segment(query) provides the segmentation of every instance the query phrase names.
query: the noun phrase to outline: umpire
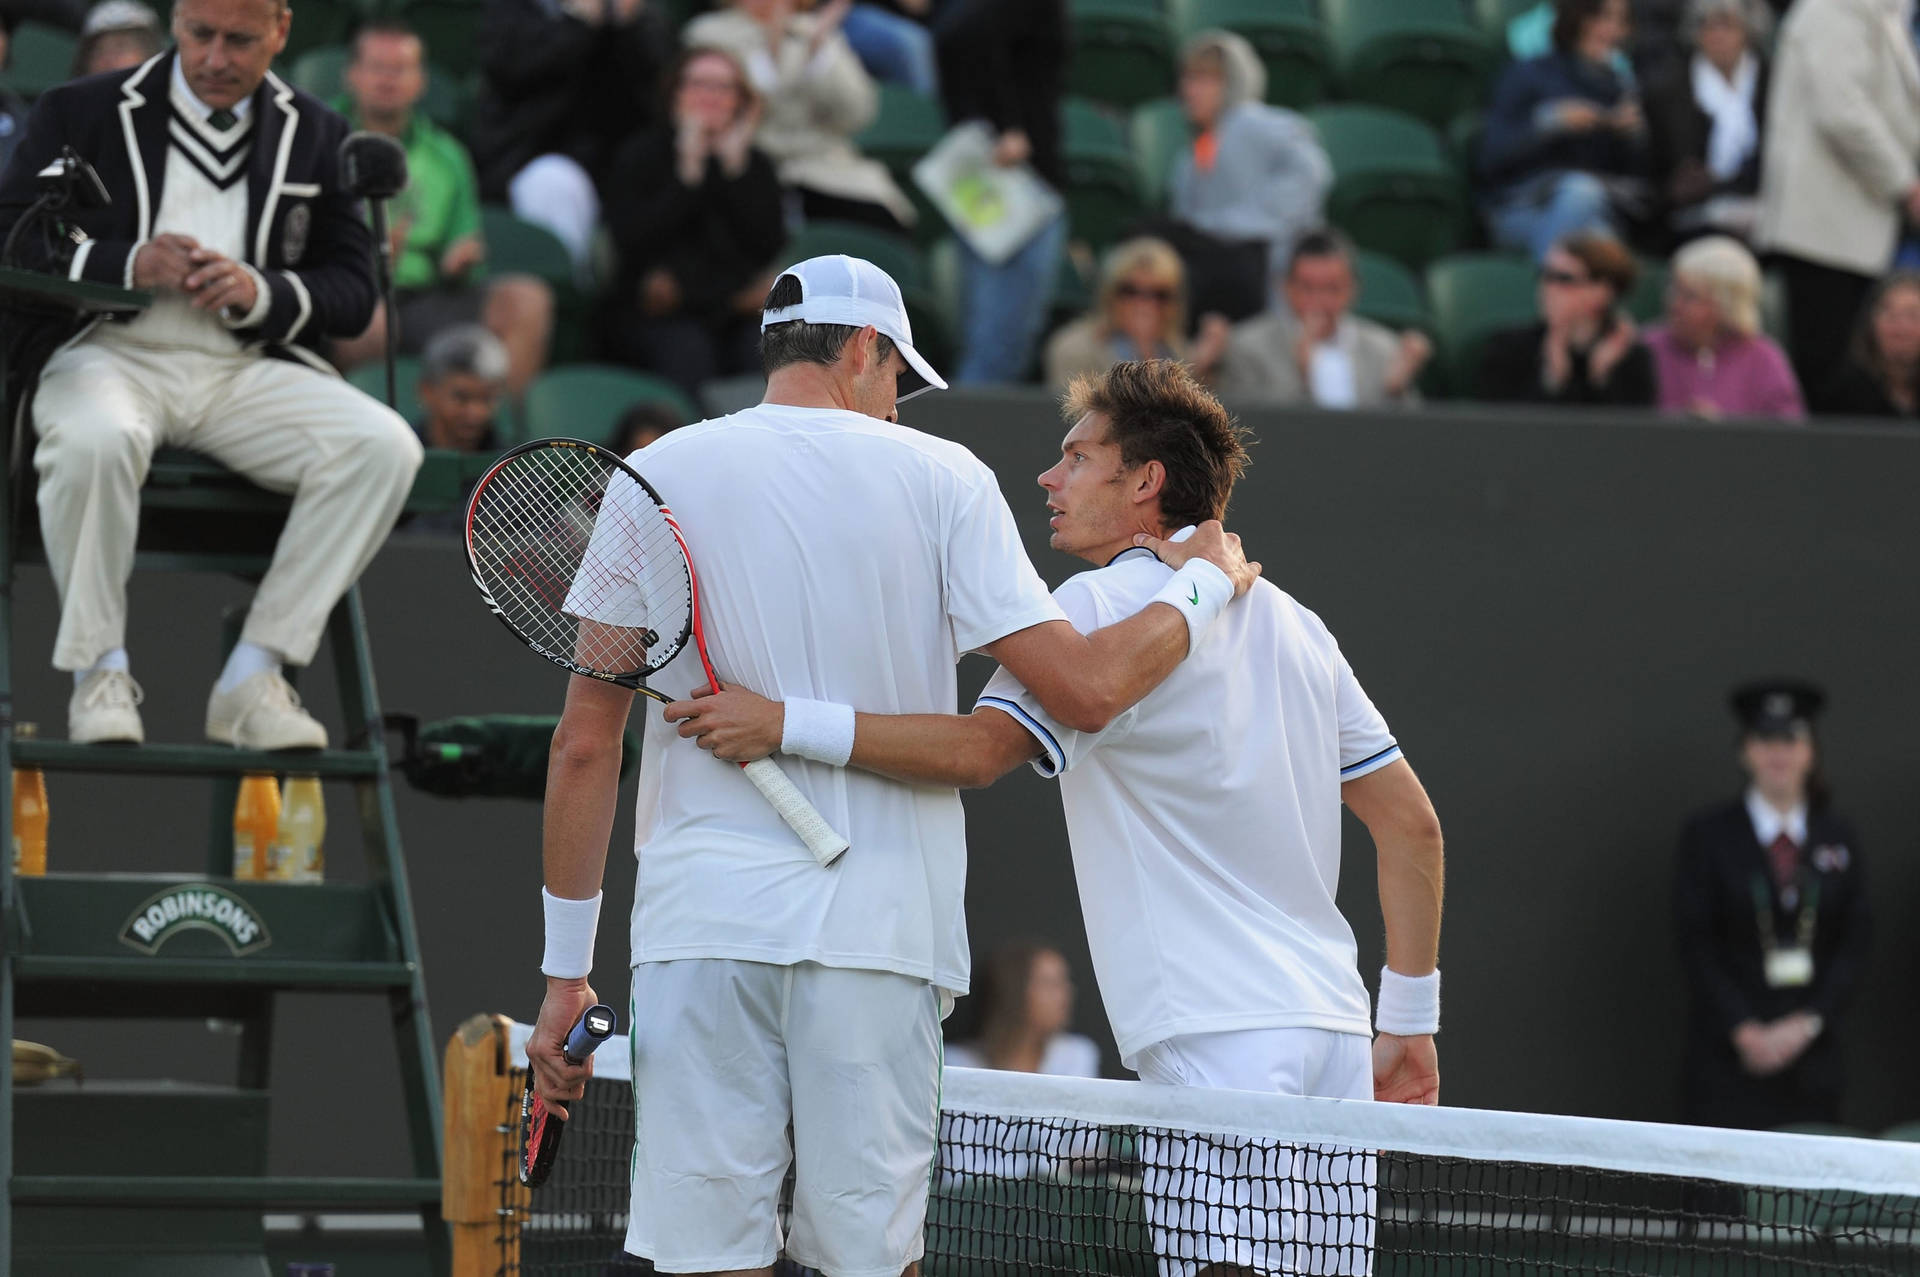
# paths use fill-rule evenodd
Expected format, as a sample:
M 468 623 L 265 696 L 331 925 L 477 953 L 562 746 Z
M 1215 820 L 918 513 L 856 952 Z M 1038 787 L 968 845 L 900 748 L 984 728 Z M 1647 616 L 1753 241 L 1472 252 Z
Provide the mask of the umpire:
M 375 306 L 370 232 L 338 180 L 337 150 L 348 128 L 340 116 L 268 72 L 286 40 L 292 15 L 284 0 L 178 0 L 171 23 L 176 46 L 131 70 L 80 80 L 42 95 L 0 186 L 0 234 L 10 228 L 36 196 L 36 175 L 70 146 L 99 171 L 112 201 L 71 216 L 76 232 L 57 258 L 31 234 L 23 265 L 81 280 L 154 291 L 153 307 L 130 321 L 94 324 L 54 352 L 45 367 L 32 405 L 41 528 L 62 605 L 53 664 L 76 675 L 68 729 L 73 741 L 140 741 L 144 734 L 125 644 L 126 590 L 135 548 L 140 489 L 155 447 L 173 444 L 212 456 L 265 488 L 294 494 L 292 510 L 237 647 L 209 698 L 205 733 L 215 741 L 263 749 L 324 748 L 326 729 L 301 708 L 281 669 L 311 660 L 332 607 L 370 560 L 398 515 L 421 459 L 421 447 L 401 417 L 345 384 L 315 351 L 323 338 L 356 335 L 367 327 Z
M 1840 1120 L 1842 1064 L 1837 1022 L 1858 980 L 1868 940 L 1868 902 L 1858 843 L 1849 825 L 1831 808 L 1820 776 L 1812 726 L 1824 695 L 1809 683 L 1780 680 L 1746 685 L 1733 691 L 1732 706 L 1743 728 L 1739 756 L 1751 782 L 1743 796 L 1697 813 L 1685 826 L 1679 846 L 1676 887 L 1677 930 L 1691 1001 L 1684 1097 L 1685 1121 L 1704 1125 L 1756 1128 Z

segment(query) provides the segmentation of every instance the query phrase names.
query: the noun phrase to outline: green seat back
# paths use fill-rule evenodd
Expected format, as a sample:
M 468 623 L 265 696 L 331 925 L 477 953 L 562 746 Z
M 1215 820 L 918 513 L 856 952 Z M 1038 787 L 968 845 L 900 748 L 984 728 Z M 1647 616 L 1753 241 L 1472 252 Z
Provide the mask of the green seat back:
M 1068 74 L 1068 91 L 1125 108 L 1173 91 L 1173 33 L 1157 0 L 1071 0 L 1071 58 Z
M 29 99 L 69 80 L 78 40 L 70 33 L 34 21 L 25 21 L 14 30 L 10 46 L 10 64 L 0 81 Z
M 1395 329 L 1429 329 L 1432 323 L 1419 280 L 1406 266 L 1392 257 L 1362 249 L 1355 254 L 1357 294 L 1353 309 L 1356 314 Z
M 399 15 L 420 35 L 428 60 L 462 78 L 479 69 L 476 35 L 481 20 L 483 6 L 476 0 L 402 0 L 398 7 Z
M 418 395 L 421 362 L 417 357 L 401 356 L 396 359 L 395 372 L 396 410 L 413 425 L 424 420 L 425 412 Z M 347 378 L 350 383 L 378 401 L 385 403 L 385 371 L 383 362 L 375 361 L 355 369 Z
M 1880 1133 L 1880 1138 L 1895 1141 L 1920 1143 L 1920 1119 L 1896 1124 L 1887 1128 Z
M 1141 213 L 1142 206 L 1134 156 L 1119 116 L 1086 99 L 1070 98 L 1063 103 L 1063 146 L 1068 188 L 1066 194 L 1071 235 L 1101 249 L 1117 241 Z
M 1625 308 L 1637 323 L 1645 324 L 1659 320 L 1665 312 L 1665 296 L 1670 272 L 1664 261 L 1642 257 L 1638 261 L 1638 272 L 1634 287 L 1624 302 Z
M 1490 75 L 1498 60 L 1493 43 L 1469 18 L 1458 0 L 1326 0 L 1325 10 L 1341 81 L 1349 97 L 1403 110 L 1441 128 L 1462 111 L 1482 105 Z
M 642 402 L 663 403 L 680 414 L 685 422 L 699 421 L 704 415 L 680 388 L 663 378 L 619 367 L 579 364 L 548 370 L 529 387 L 524 400 L 527 438 L 571 437 L 604 444 L 620 417 L 631 407 Z
M 281 64 L 291 66 L 307 52 L 320 47 L 344 43 L 355 26 L 373 13 L 378 0 L 368 0 L 364 5 L 357 0 L 295 0 L 286 46 L 280 54 Z
M 1438 135 L 1420 120 L 1392 110 L 1361 104 L 1321 106 L 1308 113 L 1335 172 L 1326 207 L 1328 220 L 1344 229 L 1360 246 L 1391 255 L 1416 268 L 1452 250 L 1462 233 L 1468 210 L 1465 188 Z
M 1259 55 L 1267 71 L 1266 101 L 1295 108 L 1311 107 L 1326 96 L 1332 76 L 1332 55 L 1326 33 L 1310 0 L 1171 0 L 1169 11 L 1178 40 L 1183 43 L 1202 30 L 1225 29 L 1246 38 Z
M 491 274 L 519 273 L 533 275 L 547 282 L 563 299 L 574 292 L 574 275 L 572 261 L 563 243 L 547 228 L 521 219 L 506 207 L 482 206 L 482 234 L 486 244 L 488 269 Z
M 291 83 L 332 106 L 346 91 L 344 76 L 352 55 L 350 44 L 331 44 L 308 49 L 293 61 L 285 76 Z M 469 86 L 462 78 L 435 64 L 427 67 L 427 88 L 420 105 L 421 112 L 437 124 L 456 131 L 462 129 L 470 99 Z
M 1448 391 L 1456 397 L 1469 397 L 1476 388 L 1480 355 L 1487 336 L 1496 331 L 1531 323 L 1537 318 L 1537 282 L 1535 269 L 1521 256 L 1495 253 L 1467 253 L 1441 258 L 1426 267 L 1426 292 L 1439 353 L 1437 371 Z
M 880 82 L 877 86 L 879 93 L 879 110 L 873 122 L 853 140 L 862 153 L 886 165 L 903 185 L 909 182 L 911 169 L 944 135 L 948 127 L 943 108 L 938 100 L 899 84 Z
M 1471 10 L 1477 23 L 1503 58 L 1507 50 L 1507 34 L 1510 23 L 1523 13 L 1541 6 L 1544 0 L 1471 0 Z
M 1192 143 L 1192 130 L 1178 101 L 1167 97 L 1143 104 L 1134 109 L 1130 123 L 1130 141 L 1136 179 L 1144 207 L 1153 211 L 1164 207 L 1173 168 L 1181 151 Z

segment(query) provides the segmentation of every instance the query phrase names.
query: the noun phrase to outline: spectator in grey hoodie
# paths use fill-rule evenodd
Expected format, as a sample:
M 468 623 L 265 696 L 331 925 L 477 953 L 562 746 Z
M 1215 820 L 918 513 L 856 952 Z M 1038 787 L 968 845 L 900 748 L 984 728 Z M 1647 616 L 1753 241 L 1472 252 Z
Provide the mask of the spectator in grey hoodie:
M 1174 161 L 1169 183 L 1171 215 L 1185 230 L 1178 243 L 1194 277 L 1194 303 L 1201 314 L 1213 309 L 1240 319 L 1263 308 L 1268 274 L 1286 267 L 1298 236 L 1322 224 L 1324 200 L 1332 179 L 1331 166 L 1310 123 L 1296 113 L 1264 103 L 1266 71 L 1253 47 L 1243 37 L 1218 29 L 1195 34 L 1182 51 L 1179 95 L 1195 139 Z M 1215 301 L 1216 279 L 1224 273 L 1232 280 L 1224 301 Z M 1250 290 L 1249 304 L 1234 304 L 1238 292 Z

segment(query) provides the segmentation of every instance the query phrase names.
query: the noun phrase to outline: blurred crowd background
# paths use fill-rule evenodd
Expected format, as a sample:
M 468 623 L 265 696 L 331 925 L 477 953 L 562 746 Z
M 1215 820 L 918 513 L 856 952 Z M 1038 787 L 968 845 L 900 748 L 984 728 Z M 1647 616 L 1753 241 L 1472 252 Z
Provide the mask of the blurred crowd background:
M 413 180 L 393 209 L 398 312 L 333 351 L 343 371 L 377 394 L 385 326 L 398 325 L 403 409 L 432 445 L 474 451 L 552 432 L 607 438 L 637 403 L 667 426 L 758 400 L 757 312 L 779 265 L 845 250 L 882 264 L 902 284 L 920 346 L 957 385 L 1055 384 L 1118 359 L 1161 354 L 1190 360 L 1230 402 L 1349 408 L 1453 399 L 1608 405 L 1699 417 L 1914 416 L 1920 400 L 1920 79 L 1912 16 L 1894 0 L 1226 0 L 541 0 L 298 0 L 279 74 L 406 146 Z M 133 66 L 169 44 L 167 11 L 132 0 L 19 0 L 4 7 L 9 49 L 0 97 L 0 161 L 20 134 L 33 95 L 68 78 Z M 952 128 L 976 120 L 991 130 L 994 163 L 1027 170 L 1060 197 L 1060 211 L 1002 261 L 985 258 L 934 208 L 912 171 Z

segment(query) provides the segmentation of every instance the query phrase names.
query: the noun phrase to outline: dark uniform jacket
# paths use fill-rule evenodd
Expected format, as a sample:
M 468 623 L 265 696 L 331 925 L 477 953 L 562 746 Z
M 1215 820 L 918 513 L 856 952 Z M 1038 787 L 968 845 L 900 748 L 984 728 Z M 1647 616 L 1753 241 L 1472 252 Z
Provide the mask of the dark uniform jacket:
M 255 123 L 247 177 L 249 205 L 245 260 L 261 274 L 271 298 L 262 322 L 237 334 L 273 353 L 330 369 L 317 352 L 323 337 L 356 335 L 368 327 L 376 302 L 371 233 L 357 203 L 341 190 L 337 151 L 349 128 L 341 116 L 270 72 L 252 98 Z M 83 235 L 64 264 L 48 255 L 38 235 L 22 234 L 23 266 L 113 286 L 130 287 L 134 249 L 151 235 L 163 194 L 168 149 L 173 53 L 169 50 L 128 71 L 91 77 L 51 89 L 36 100 L 24 138 L 0 181 L 0 237 L 38 197 L 34 176 L 69 144 L 97 170 L 112 200 L 105 208 L 69 211 L 65 219 Z
M 1799 908 L 1787 910 L 1742 798 L 1697 813 L 1682 829 L 1676 879 L 1676 931 L 1691 1000 L 1683 1097 L 1686 1121 L 1705 1125 L 1770 1128 L 1791 1122 L 1838 1122 L 1843 1074 L 1838 1024 L 1859 977 L 1868 943 L 1868 902 L 1858 842 L 1847 823 L 1829 810 L 1810 810 L 1799 878 Z M 1756 1078 L 1745 1071 L 1731 1042 L 1735 1026 L 1746 1020 L 1767 1022 L 1803 1008 L 1821 1015 L 1826 1027 L 1794 1065 L 1771 1078 Z M 1762 909 L 1780 947 L 1795 945 L 1803 908 L 1811 907 L 1813 968 L 1812 983 L 1797 987 L 1768 986 L 1761 929 Z

